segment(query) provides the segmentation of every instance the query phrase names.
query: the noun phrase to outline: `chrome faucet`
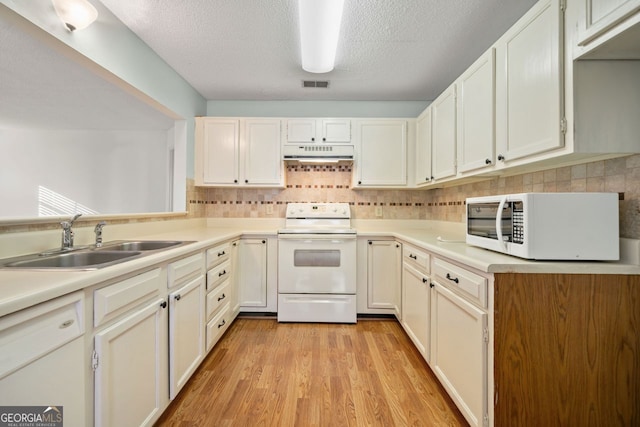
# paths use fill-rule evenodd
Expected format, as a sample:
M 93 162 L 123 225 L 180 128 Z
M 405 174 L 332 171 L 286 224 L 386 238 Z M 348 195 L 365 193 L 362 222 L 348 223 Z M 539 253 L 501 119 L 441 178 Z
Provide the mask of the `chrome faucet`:
M 94 231 L 96 236 L 95 247 L 98 248 L 102 247 L 103 241 L 102 236 L 102 232 L 103 228 L 106 224 L 106 222 L 105 221 L 101 221 L 95 226 Z
M 62 235 L 62 239 L 61 250 L 68 250 L 73 248 L 74 234 L 72 228 L 73 224 L 82 214 L 78 212 L 71 220 L 67 221 L 62 221 L 60 224 L 63 230 Z

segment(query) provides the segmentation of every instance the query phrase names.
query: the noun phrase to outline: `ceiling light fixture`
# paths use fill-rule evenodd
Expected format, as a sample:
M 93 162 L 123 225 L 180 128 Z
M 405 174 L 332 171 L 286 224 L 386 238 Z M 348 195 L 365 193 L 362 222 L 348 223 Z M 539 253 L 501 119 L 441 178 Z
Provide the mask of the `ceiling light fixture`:
M 61 21 L 65 24 L 66 28 L 70 31 L 79 30 L 86 28 L 97 19 L 98 13 L 95 7 L 86 0 L 52 0 L 56 12 Z
M 298 0 L 302 61 L 302 67 L 305 71 L 313 73 L 326 73 L 334 69 L 336 51 L 342 16 L 344 0 Z

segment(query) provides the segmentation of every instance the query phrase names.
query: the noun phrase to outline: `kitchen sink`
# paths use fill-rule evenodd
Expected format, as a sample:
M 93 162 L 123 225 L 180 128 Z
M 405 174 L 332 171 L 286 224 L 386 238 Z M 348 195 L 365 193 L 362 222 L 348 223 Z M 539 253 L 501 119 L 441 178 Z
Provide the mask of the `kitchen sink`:
M 94 270 L 117 264 L 165 250 L 192 243 L 192 241 L 138 240 L 109 241 L 97 249 L 94 245 L 63 250 L 59 249 L 36 254 L 32 254 L 4 260 L 0 260 L 0 269 L 69 270 Z
M 123 241 L 111 242 L 104 244 L 102 248 L 98 251 L 151 251 L 169 248 L 191 242 L 175 241 L 154 241 L 151 240 L 147 241 Z
M 100 268 L 119 263 L 140 255 L 140 251 L 88 251 L 83 251 L 64 253 L 49 256 L 25 259 L 4 264 L 3 267 L 10 268 L 24 268 L 39 269 L 43 268 L 68 269 L 89 269 Z

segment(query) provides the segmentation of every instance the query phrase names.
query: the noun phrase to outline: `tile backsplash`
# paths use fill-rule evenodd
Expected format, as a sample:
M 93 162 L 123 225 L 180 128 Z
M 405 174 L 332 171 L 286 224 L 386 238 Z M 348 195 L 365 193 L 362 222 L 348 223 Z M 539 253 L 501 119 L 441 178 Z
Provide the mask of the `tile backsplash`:
M 625 157 L 506 177 L 497 177 L 479 182 L 441 189 L 421 190 L 355 190 L 351 188 L 351 166 L 331 165 L 288 165 L 286 169 L 286 189 L 203 188 L 194 186 L 193 180 L 188 181 L 187 195 L 189 216 L 196 217 L 284 218 L 286 202 L 349 202 L 355 219 L 421 219 L 463 222 L 465 217 L 465 198 L 476 196 L 526 192 L 617 192 L 621 194 L 620 209 L 620 222 L 621 236 L 640 239 L 640 155 Z M 273 213 L 267 214 L 269 205 Z M 381 210 L 382 216 L 375 215 Z

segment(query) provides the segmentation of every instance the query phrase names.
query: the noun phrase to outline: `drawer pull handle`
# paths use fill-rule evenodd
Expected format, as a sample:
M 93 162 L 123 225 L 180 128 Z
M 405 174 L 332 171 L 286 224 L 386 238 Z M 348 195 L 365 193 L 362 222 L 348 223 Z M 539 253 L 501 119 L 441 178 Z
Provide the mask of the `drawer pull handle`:
M 226 255 L 226 252 L 224 251 L 220 252 L 218 252 L 217 256 L 220 257 Z
M 223 271 L 219 273 L 219 277 L 220 277 L 226 274 L 226 270 L 223 270 Z
M 417 256 L 412 254 L 411 255 L 410 253 L 409 258 L 416 260 L 417 260 Z
M 61 324 L 60 323 L 59 329 L 64 329 L 70 326 L 74 323 L 74 320 L 72 319 L 65 321 Z
M 456 283 L 456 284 L 459 283 L 459 279 L 457 277 L 453 277 L 448 273 L 447 272 L 446 277 L 447 279 L 452 281 Z
M 174 299 L 177 301 L 179 301 L 181 299 L 181 295 L 180 294 L 176 294 L 178 295 L 175 295 Z
M 226 298 L 226 296 L 224 293 L 216 300 L 220 301 Z
M 226 323 L 227 322 L 223 319 L 221 323 L 219 325 L 218 323 L 218 328 L 219 328 L 223 327 Z

